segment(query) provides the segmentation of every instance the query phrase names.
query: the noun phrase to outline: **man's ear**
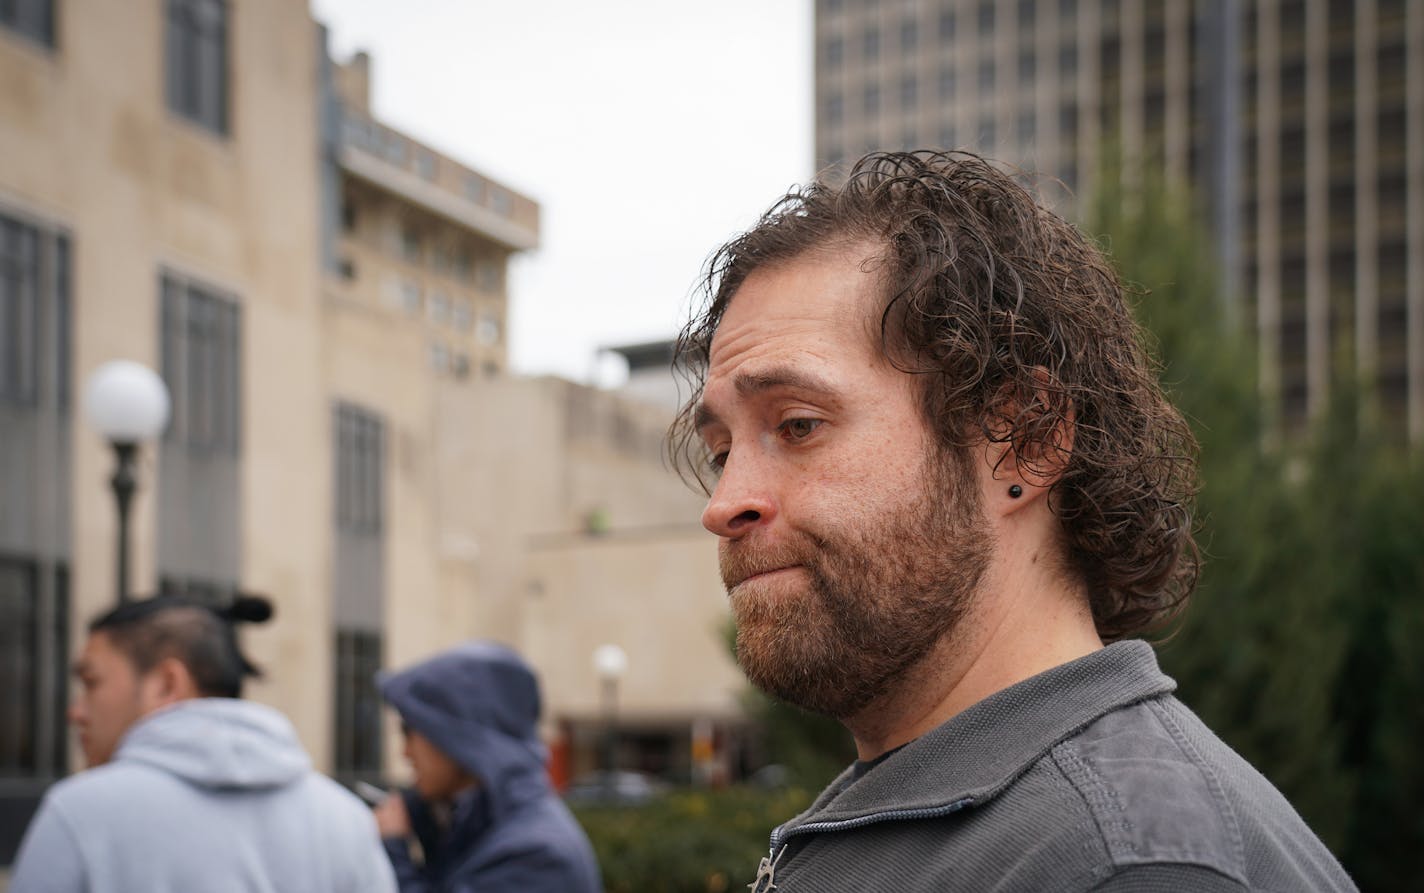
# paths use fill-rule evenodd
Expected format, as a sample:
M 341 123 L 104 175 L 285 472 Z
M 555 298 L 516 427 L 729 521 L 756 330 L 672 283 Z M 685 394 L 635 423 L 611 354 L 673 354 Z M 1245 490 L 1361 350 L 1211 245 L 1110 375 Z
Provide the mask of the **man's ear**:
M 200 697 L 201 693 L 189 669 L 178 658 L 170 656 L 164 658 L 145 674 L 140 682 L 141 705 L 145 713 L 184 700 Z
M 1047 369 L 1040 366 L 1033 369 L 1034 386 L 1031 395 L 1007 393 L 991 411 L 986 427 L 990 436 L 988 458 L 993 467 L 994 487 L 1003 492 L 990 494 L 991 498 L 1004 496 L 1012 507 L 1031 503 L 1043 496 L 1062 477 L 1071 460 L 1076 431 L 1076 410 L 1067 393 Z

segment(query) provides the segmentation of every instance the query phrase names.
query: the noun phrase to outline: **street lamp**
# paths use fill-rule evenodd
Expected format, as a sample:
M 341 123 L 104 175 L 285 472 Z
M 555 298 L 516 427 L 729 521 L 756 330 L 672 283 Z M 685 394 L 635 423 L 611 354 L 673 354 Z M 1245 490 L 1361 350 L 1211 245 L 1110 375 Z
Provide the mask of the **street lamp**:
M 136 483 L 135 460 L 140 442 L 158 437 L 167 425 L 170 409 L 170 398 L 166 387 L 158 375 L 146 366 L 133 361 L 117 360 L 103 364 L 90 377 L 86 386 L 84 406 L 87 418 L 92 427 L 108 440 L 116 452 L 117 466 L 110 482 L 116 499 L 118 523 L 117 550 L 117 599 L 121 603 L 129 598 L 129 510 Z
M 622 648 L 615 644 L 603 644 L 594 649 L 593 658 L 594 668 L 602 683 L 604 722 L 604 735 L 602 761 L 606 799 L 612 800 L 616 789 L 615 768 L 617 740 L 616 734 L 617 692 L 619 682 L 626 672 L 628 663 L 627 655 Z

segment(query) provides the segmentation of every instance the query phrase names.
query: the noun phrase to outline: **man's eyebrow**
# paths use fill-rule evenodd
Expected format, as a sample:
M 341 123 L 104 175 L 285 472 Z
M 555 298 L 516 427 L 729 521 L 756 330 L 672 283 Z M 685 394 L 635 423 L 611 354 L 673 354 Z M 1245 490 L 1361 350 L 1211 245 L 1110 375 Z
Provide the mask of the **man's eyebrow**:
M 806 391 L 829 392 L 833 390 L 830 382 L 823 378 L 807 371 L 788 367 L 775 367 L 758 372 L 739 374 L 734 381 L 734 385 L 739 395 L 748 396 L 781 388 Z
M 720 422 L 720 417 L 703 402 L 699 402 L 694 411 L 694 429 L 700 431 L 708 427 L 716 424 Z
M 774 367 L 761 371 L 737 374 L 732 385 L 740 396 L 747 397 L 773 390 L 784 388 L 795 390 L 828 393 L 835 390 L 828 380 L 804 370 L 787 367 Z M 694 410 L 694 427 L 698 430 L 720 423 L 720 415 L 701 401 Z

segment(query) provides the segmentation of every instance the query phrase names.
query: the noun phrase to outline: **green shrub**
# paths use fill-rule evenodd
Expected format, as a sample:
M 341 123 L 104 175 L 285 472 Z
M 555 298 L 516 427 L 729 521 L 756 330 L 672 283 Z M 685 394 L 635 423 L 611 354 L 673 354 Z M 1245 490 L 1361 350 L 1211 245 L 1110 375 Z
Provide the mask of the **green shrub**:
M 766 854 L 771 829 L 804 810 L 811 803 L 812 793 L 799 787 L 770 791 L 745 787 L 716 790 L 681 790 L 640 807 L 579 807 L 574 810 L 597 852 L 606 893 L 718 893 L 743 889 L 755 875 L 758 862 Z

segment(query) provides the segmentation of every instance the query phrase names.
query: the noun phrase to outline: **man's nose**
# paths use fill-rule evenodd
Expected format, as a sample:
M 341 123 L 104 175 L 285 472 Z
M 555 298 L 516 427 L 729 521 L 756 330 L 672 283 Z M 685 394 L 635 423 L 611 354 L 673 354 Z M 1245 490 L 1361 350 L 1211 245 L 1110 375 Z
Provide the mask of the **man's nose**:
M 774 481 L 769 469 L 751 452 L 738 453 L 734 452 L 730 454 L 702 516 L 702 525 L 711 532 L 724 538 L 737 538 L 757 527 L 770 522 L 776 514 L 776 501 L 773 489 Z

